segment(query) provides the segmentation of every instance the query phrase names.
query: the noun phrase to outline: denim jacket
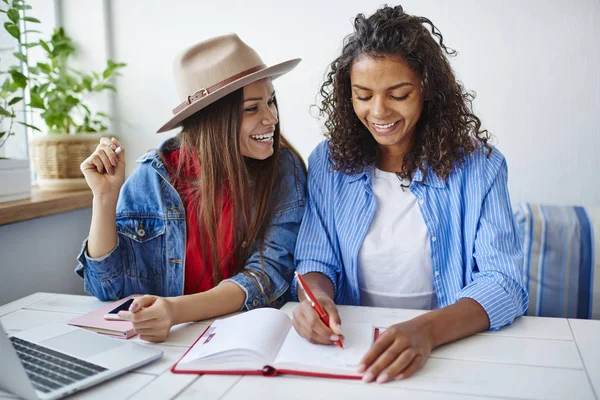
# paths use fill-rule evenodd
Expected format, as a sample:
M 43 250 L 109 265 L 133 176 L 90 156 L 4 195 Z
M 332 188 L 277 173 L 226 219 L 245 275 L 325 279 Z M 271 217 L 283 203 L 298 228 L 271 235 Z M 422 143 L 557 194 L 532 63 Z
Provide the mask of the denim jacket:
M 140 164 L 121 189 L 116 209 L 117 245 L 107 254 L 98 258 L 91 258 L 87 252 L 87 238 L 83 243 L 75 272 L 84 279 L 84 290 L 104 301 L 122 298 L 134 293 L 151 294 L 167 297 L 183 295 L 184 287 L 186 240 L 186 222 L 184 206 L 178 193 L 172 185 L 169 175 L 156 151 L 151 151 L 136 161 Z M 264 271 L 269 279 L 272 292 L 270 298 L 278 306 L 289 299 L 289 287 L 294 271 L 293 256 L 298 232 L 305 208 L 306 174 L 300 160 L 288 150 L 282 150 L 278 169 L 283 172 L 281 192 L 274 210 L 270 226 L 266 231 L 263 252 Z M 252 252 L 245 265 L 246 274 L 240 273 L 227 280 L 236 283 L 247 295 L 242 309 L 248 310 L 267 305 L 268 300 L 262 293 L 261 282 L 253 271 L 262 272 L 258 243 L 254 243 Z M 176 139 L 169 139 L 161 147 L 163 151 L 176 147 Z

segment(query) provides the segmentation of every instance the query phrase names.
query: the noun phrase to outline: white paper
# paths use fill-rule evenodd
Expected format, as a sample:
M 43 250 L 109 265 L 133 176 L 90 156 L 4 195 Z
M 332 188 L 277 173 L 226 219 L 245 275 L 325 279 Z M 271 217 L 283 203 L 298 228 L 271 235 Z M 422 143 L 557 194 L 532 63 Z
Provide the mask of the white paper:
M 280 346 L 292 324 L 288 316 L 281 311 L 271 308 L 262 308 L 239 314 L 229 318 L 215 321 L 204 335 L 196 343 L 179 363 L 185 370 L 185 363 L 192 363 L 199 367 L 206 361 L 206 363 L 216 363 L 236 361 L 255 361 L 260 363 L 259 367 L 271 363 L 275 357 Z
M 305 370 L 313 372 L 325 372 L 340 373 L 344 372 L 355 373 L 356 367 L 373 343 L 373 326 L 369 324 L 346 324 L 343 328 L 344 338 L 343 349 L 336 345 L 327 345 L 313 344 L 299 335 L 292 326 L 276 358 L 275 363 L 275 368 L 293 368 L 297 366 L 306 366 Z

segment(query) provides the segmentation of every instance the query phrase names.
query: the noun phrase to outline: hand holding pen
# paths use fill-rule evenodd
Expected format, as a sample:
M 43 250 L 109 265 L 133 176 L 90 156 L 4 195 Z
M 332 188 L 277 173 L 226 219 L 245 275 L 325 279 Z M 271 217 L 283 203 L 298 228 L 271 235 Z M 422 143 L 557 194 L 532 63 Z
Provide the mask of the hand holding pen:
M 95 151 L 81 164 L 80 168 L 83 173 L 86 180 L 94 195 L 105 195 L 118 196 L 119 191 L 125 180 L 125 156 L 123 148 L 115 138 L 102 138 Z
M 341 330 L 341 321 L 336 307 L 331 297 L 321 291 L 317 291 L 313 292 L 306 282 L 302 275 L 296 272 L 295 274 L 298 281 L 298 287 L 300 292 L 304 292 L 305 296 L 305 300 L 294 311 L 294 316 L 293 323 L 298 333 L 312 343 L 327 344 L 331 344 L 336 343 L 340 348 L 344 348 L 342 343 L 343 337 Z M 324 277 L 329 285 L 328 278 Z

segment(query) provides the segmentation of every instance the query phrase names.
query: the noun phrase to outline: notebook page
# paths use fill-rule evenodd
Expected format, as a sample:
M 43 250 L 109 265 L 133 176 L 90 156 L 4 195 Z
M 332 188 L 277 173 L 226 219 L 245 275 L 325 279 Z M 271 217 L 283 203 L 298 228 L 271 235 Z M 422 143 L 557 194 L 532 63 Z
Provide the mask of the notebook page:
M 356 367 L 373 343 L 374 330 L 372 324 L 344 324 L 343 331 L 345 338 L 343 344 L 344 350 L 335 345 L 325 345 L 313 344 L 299 335 L 292 326 L 284 341 L 275 360 L 275 367 L 279 369 L 291 369 L 304 370 L 309 372 L 336 373 L 342 374 L 361 375 L 356 373 Z
M 278 310 L 270 308 L 263 308 L 241 313 L 232 317 L 215 321 L 204 335 L 195 344 L 179 363 L 184 368 L 184 364 L 193 362 L 196 366 L 206 363 L 219 363 L 219 357 L 224 361 L 258 359 L 262 360 L 260 368 L 274 359 L 280 346 L 292 324 L 290 318 L 284 313 Z

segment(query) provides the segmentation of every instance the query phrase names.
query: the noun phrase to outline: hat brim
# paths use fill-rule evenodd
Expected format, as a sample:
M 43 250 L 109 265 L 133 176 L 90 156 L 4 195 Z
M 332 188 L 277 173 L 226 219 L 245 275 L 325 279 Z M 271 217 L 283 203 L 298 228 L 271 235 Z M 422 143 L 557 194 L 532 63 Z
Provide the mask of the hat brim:
M 285 74 L 295 68 L 301 60 L 299 58 L 286 61 L 263 69 L 234 81 L 218 89 L 197 101 L 189 105 L 174 116 L 157 131 L 157 133 L 165 132 L 180 126 L 182 121 L 200 110 L 231 93 L 253 82 L 269 77 L 275 79 Z

